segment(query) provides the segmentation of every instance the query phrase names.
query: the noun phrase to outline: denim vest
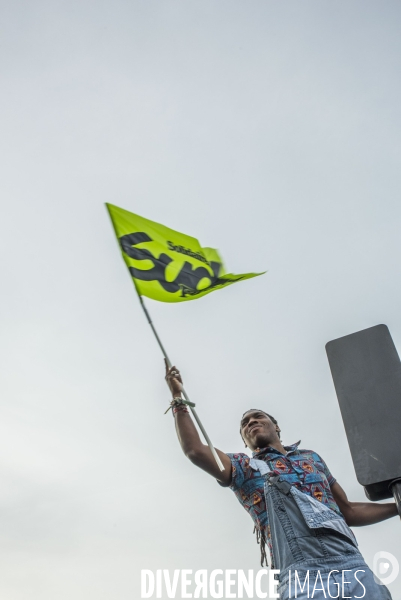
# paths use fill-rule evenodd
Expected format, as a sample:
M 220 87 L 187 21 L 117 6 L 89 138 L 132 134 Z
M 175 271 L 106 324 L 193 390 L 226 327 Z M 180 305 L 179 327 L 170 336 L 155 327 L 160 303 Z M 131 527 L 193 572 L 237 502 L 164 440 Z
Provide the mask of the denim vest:
M 308 564 L 312 565 L 318 561 L 325 560 L 329 561 L 335 557 L 343 557 L 354 558 L 358 564 L 363 559 L 358 549 L 355 537 L 343 518 L 338 514 L 314 498 L 302 492 L 288 482 L 285 475 L 272 475 L 268 465 L 265 461 L 250 459 L 250 466 L 264 477 L 264 492 L 269 519 L 271 540 L 272 540 L 274 569 L 280 569 L 280 581 L 284 572 L 295 565 Z

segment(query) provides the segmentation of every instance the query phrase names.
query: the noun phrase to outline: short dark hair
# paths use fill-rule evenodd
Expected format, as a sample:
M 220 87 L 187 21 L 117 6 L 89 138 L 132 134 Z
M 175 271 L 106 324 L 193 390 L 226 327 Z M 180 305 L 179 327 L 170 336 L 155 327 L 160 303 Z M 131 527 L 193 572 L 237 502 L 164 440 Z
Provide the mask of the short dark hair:
M 278 425 L 278 423 L 276 419 L 265 411 L 258 409 L 251 408 L 244 412 L 241 418 L 241 421 L 245 414 L 246 414 L 251 411 L 255 411 L 260 412 L 264 414 L 269 417 L 272 422 L 276 425 Z M 280 434 L 280 432 L 278 432 L 279 439 L 281 439 Z M 240 426 L 240 432 L 242 438 L 241 430 L 241 428 Z

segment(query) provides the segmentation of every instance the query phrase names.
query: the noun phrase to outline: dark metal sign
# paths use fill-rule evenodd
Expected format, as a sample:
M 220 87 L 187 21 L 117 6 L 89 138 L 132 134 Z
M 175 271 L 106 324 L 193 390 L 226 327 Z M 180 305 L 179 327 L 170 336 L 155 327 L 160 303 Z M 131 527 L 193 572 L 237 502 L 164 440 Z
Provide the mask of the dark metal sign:
M 392 482 L 401 478 L 401 362 L 388 329 L 386 325 L 378 325 L 331 341 L 326 344 L 326 350 L 358 482 L 365 488 L 366 496 L 372 500 L 379 500 L 391 497 L 396 489 L 391 489 Z

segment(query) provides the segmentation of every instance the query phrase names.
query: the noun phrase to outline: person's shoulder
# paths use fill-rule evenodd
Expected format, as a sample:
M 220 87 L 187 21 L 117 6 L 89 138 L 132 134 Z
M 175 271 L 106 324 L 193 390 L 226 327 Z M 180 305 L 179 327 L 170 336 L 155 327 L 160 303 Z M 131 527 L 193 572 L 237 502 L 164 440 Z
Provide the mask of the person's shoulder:
M 300 449 L 302 448 L 298 449 L 299 454 L 303 455 L 306 457 L 316 461 L 323 461 L 323 459 L 319 453 L 314 450 L 308 449 Z
M 227 455 L 231 461 L 233 472 L 239 473 L 237 472 L 241 471 L 245 474 L 252 470 L 250 465 L 251 461 L 250 456 L 244 452 L 227 452 Z
M 227 485 L 224 485 L 219 482 L 222 487 L 228 487 L 234 491 L 238 491 L 241 487 L 246 479 L 250 477 L 250 471 L 252 470 L 250 467 L 250 458 L 247 454 L 240 452 L 235 453 L 225 453 L 230 458 L 232 466 L 232 475 L 231 484 Z
M 247 454 L 240 452 L 236 452 L 238 453 L 226 453 L 228 457 L 229 457 L 234 468 L 239 468 L 243 470 L 247 470 L 249 467 L 250 462 L 251 458 Z
M 245 454 L 247 453 L 238 452 L 236 453 L 226 453 L 230 458 L 234 458 L 236 460 L 246 459 L 250 459 L 249 455 Z
M 298 448 L 298 452 L 301 454 L 310 454 L 319 455 L 314 450 L 302 448 Z
M 327 469 L 327 466 L 325 461 L 321 455 L 317 452 L 315 450 L 305 449 L 301 449 L 299 450 L 300 456 L 300 458 L 305 458 L 303 459 L 308 460 L 316 464 L 320 469 L 321 470 Z

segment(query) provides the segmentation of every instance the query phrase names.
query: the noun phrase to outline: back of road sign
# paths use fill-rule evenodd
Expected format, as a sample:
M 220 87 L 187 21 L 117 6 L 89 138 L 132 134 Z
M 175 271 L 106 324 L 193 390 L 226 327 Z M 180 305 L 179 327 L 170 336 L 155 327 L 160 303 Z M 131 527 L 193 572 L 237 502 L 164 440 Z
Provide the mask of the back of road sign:
M 389 486 L 392 481 L 401 477 L 401 362 L 388 329 L 386 325 L 378 325 L 331 341 L 326 344 L 326 350 L 345 428 L 358 481 L 365 489 L 367 497 L 371 500 L 378 500 L 393 497 Z

